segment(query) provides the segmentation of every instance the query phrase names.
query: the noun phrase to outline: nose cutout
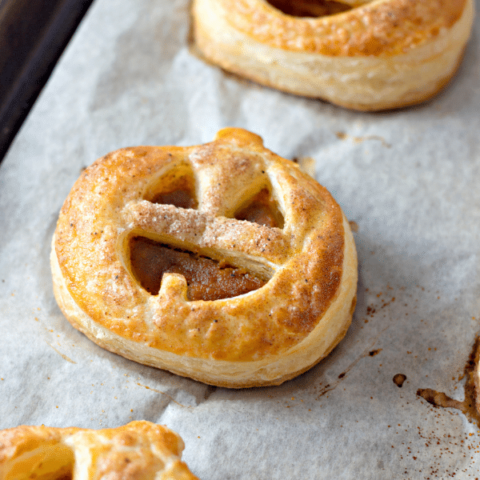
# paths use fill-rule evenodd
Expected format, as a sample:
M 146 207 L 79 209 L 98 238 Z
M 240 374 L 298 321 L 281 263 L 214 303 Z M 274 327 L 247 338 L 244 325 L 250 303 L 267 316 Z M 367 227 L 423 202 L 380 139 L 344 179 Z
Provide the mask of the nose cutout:
M 133 275 L 143 288 L 153 295 L 157 295 L 160 290 L 163 275 L 167 273 L 179 274 L 185 277 L 187 284 L 187 299 L 191 301 L 203 300 L 211 301 L 235 297 L 261 288 L 266 282 L 244 269 L 233 267 L 203 256 L 171 247 L 141 236 L 137 236 L 130 239 L 130 262 Z
M 267 0 L 273 7 L 288 15 L 299 17 L 320 17 L 333 15 L 347 11 L 352 9 L 352 7 L 339 1 L 317 0 Z
M 284 218 L 278 207 L 277 203 L 271 194 L 269 189 L 264 188 L 244 205 L 239 208 L 235 214 L 235 218 L 238 220 L 244 220 L 269 227 L 275 227 L 281 229 L 284 227 Z

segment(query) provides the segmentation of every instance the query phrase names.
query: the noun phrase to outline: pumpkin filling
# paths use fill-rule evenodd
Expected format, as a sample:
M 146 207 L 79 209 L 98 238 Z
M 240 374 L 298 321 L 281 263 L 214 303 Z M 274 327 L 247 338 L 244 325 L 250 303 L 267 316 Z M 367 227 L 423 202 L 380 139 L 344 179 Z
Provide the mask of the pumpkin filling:
M 134 275 L 145 290 L 153 295 L 157 295 L 160 289 L 162 278 L 165 273 L 174 273 L 184 275 L 188 286 L 187 299 L 193 301 L 201 300 L 210 301 L 235 297 L 260 288 L 267 282 L 242 269 L 222 264 L 214 260 L 189 252 L 178 250 L 143 237 L 133 237 L 130 241 L 130 254 L 132 270 Z
M 270 192 L 265 188 L 258 193 L 251 201 L 248 205 L 242 208 L 234 215 L 237 220 L 244 220 L 269 227 L 283 228 L 284 224 L 284 219 L 275 202 L 271 197 Z
M 288 15 L 299 17 L 317 17 L 333 15 L 347 11 L 352 9 L 352 7 L 341 2 L 324 0 L 266 0 L 275 8 Z

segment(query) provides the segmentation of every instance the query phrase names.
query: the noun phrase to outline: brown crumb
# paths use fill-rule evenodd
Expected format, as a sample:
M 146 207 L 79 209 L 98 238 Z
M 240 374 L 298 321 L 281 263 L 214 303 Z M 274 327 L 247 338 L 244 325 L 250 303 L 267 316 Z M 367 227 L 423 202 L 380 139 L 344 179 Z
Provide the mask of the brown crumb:
M 393 378 L 393 382 L 400 388 L 402 387 L 407 378 L 406 375 L 402 374 L 396 374 Z

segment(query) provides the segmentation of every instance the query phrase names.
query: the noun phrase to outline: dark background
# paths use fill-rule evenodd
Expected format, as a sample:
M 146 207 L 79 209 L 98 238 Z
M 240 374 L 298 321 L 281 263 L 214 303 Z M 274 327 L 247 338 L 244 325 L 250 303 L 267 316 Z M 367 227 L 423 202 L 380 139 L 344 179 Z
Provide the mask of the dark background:
M 0 164 L 3 159 L 12 141 L 51 73 L 57 61 L 93 0 L 0 0 Z

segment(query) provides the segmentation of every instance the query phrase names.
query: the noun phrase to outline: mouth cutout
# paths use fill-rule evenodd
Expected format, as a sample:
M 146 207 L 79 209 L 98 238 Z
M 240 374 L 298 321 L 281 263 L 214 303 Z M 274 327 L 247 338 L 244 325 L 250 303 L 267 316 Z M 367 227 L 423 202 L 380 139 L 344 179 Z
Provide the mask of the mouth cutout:
M 334 15 L 340 13 L 350 10 L 354 7 L 338 1 L 318 0 L 267 0 L 271 5 L 285 14 L 297 17 L 318 17 Z
M 183 275 L 187 283 L 187 297 L 189 301 L 196 301 L 200 300 L 211 301 L 236 297 L 258 289 L 265 285 L 266 281 L 243 269 L 224 264 L 213 259 L 166 245 L 141 236 L 135 236 L 130 239 L 130 261 L 133 274 L 141 286 L 152 295 L 157 295 L 160 290 L 163 275 L 167 273 L 174 273 Z

